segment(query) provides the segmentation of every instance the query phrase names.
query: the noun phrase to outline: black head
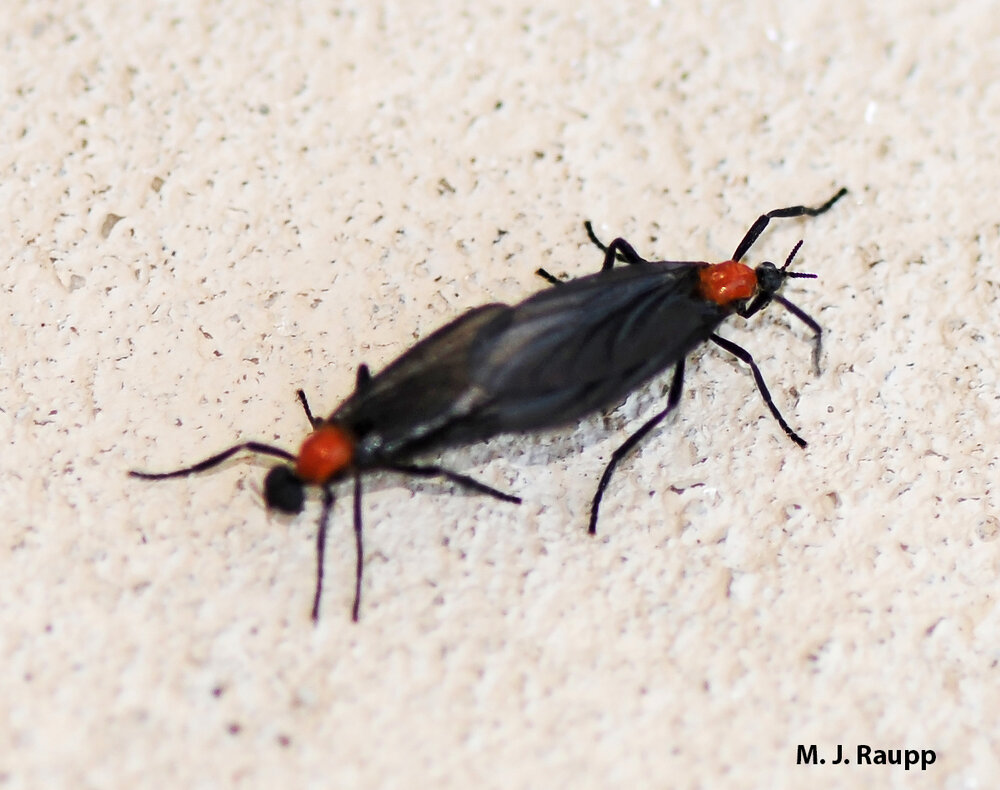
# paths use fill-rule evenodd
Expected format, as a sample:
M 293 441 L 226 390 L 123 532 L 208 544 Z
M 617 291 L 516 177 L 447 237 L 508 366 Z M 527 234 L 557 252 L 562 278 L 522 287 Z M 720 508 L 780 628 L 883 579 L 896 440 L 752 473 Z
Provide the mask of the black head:
M 303 511 L 305 497 L 304 484 L 292 468 L 284 465 L 273 467 L 268 473 L 264 482 L 264 494 L 267 507 L 289 514 L 297 514 Z
M 788 278 L 806 278 L 815 279 L 817 275 L 810 273 L 786 271 L 795 257 L 803 242 L 800 240 L 793 248 L 787 257 L 785 263 L 779 268 L 773 262 L 765 261 L 756 267 L 755 272 L 758 283 L 758 294 L 773 296 Z
M 763 294 L 772 295 L 778 291 L 786 279 L 786 273 L 772 262 L 768 261 L 764 261 L 755 268 L 755 272 L 757 280 L 757 291 L 758 295 Z
M 802 244 L 800 240 L 793 248 L 783 265 L 779 268 L 772 262 L 766 260 L 755 268 L 754 273 L 757 281 L 756 294 L 748 303 L 744 303 L 742 307 L 737 307 L 736 312 L 745 318 L 749 318 L 764 308 L 774 300 L 778 301 L 788 309 L 794 312 L 799 308 L 795 308 L 786 300 L 777 293 L 787 278 L 817 278 L 816 274 L 800 272 L 788 272 L 788 268 Z M 797 311 L 795 314 L 802 318 Z

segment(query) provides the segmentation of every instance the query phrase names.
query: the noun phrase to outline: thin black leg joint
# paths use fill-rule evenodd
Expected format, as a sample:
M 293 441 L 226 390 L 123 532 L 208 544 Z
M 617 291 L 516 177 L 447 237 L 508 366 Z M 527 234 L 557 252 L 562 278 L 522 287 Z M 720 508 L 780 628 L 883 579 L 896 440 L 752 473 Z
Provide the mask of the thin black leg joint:
M 193 465 L 165 473 L 150 473 L 133 470 L 129 472 L 129 476 L 142 479 L 157 480 L 181 477 L 205 471 L 221 464 L 236 454 L 244 450 L 259 454 L 267 455 L 279 458 L 286 461 L 295 462 L 295 456 L 285 450 L 258 442 L 251 441 L 238 444 Z
M 296 393 L 299 401 L 303 408 L 310 425 L 315 429 L 321 421 L 314 417 L 303 389 L 298 389 Z
M 329 485 L 322 488 L 323 504 L 317 531 L 316 544 L 316 555 L 317 563 L 315 592 L 311 616 L 314 623 L 318 623 L 324 576 L 326 540 L 330 517 L 335 500 L 335 497 Z
M 612 268 L 616 260 L 631 264 L 648 262 L 636 252 L 629 242 L 620 237 L 613 240 L 610 245 L 604 245 L 596 236 L 589 220 L 584 223 L 587 234 L 591 242 L 605 253 L 605 257 L 602 267 L 602 271 Z
M 814 208 L 803 206 L 795 206 L 777 209 L 760 216 L 749 229 L 733 254 L 732 260 L 739 261 L 756 241 L 773 218 L 786 218 L 804 216 L 817 216 L 826 212 L 842 197 L 848 192 L 844 187 L 822 205 Z
M 807 442 L 791 429 L 778 410 L 774 403 L 760 371 L 751 354 L 740 346 L 713 333 L 710 338 L 715 344 L 732 354 L 749 366 L 760 394 L 766 405 L 783 430 L 790 439 L 802 448 L 807 447 Z
M 356 390 L 360 393 L 366 392 L 372 380 L 372 375 L 367 364 L 362 363 L 358 368 L 356 378 Z
M 354 601 L 352 609 L 352 622 L 358 622 L 360 609 L 364 560 L 362 517 L 362 488 L 361 475 L 359 471 L 354 472 L 353 521 L 353 527 L 355 536 L 356 552 L 356 572 Z
M 502 501 L 521 504 L 521 498 L 498 490 L 465 475 L 451 471 L 435 465 L 390 464 L 383 467 L 389 470 L 412 476 L 423 477 L 442 477 L 462 487 L 477 493 L 491 496 Z
M 535 274 L 543 279 L 550 284 L 555 286 L 564 285 L 563 281 L 553 275 L 543 268 L 538 268 L 535 273 Z
M 682 391 L 684 370 L 683 358 L 675 367 L 666 407 L 647 421 L 613 452 L 612 456 L 605 468 L 592 501 L 588 533 L 595 536 L 600 505 L 605 491 L 617 466 L 679 403 Z
M 813 361 L 814 372 L 818 377 L 821 371 L 820 364 L 821 355 L 823 330 L 820 324 L 799 307 L 780 295 L 774 295 L 774 300 L 780 304 L 793 315 L 805 324 L 814 334 Z

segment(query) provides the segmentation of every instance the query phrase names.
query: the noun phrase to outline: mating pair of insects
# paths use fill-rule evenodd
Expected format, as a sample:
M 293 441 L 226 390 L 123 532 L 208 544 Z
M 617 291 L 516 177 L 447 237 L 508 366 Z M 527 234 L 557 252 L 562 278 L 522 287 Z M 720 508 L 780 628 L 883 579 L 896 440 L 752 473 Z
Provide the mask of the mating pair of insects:
M 303 511 L 306 485 L 319 487 L 323 499 L 317 535 L 317 579 L 311 618 L 318 619 L 322 591 L 326 534 L 334 500 L 333 484 L 346 477 L 352 477 L 356 568 L 352 620 L 358 621 L 363 570 L 362 474 L 377 469 L 418 477 L 442 477 L 472 492 L 519 504 L 521 499 L 441 466 L 414 462 L 413 458 L 445 447 L 482 441 L 501 433 L 556 428 L 620 403 L 627 394 L 672 365 L 674 370 L 666 405 L 616 448 L 604 470 L 591 503 L 589 533 L 595 534 L 601 500 L 619 462 L 677 406 L 681 396 L 686 355 L 708 339 L 749 366 L 762 399 L 787 436 L 802 448 L 806 443 L 781 416 L 749 351 L 715 333 L 721 322 L 734 313 L 748 319 L 774 300 L 814 332 L 813 366 L 818 375 L 822 330 L 817 322 L 777 292 L 788 278 L 816 278 L 815 274 L 787 271 L 803 241 L 795 245 L 780 268 L 767 260 L 753 269 L 740 261 L 773 219 L 821 215 L 848 192 L 843 188 L 819 207 L 793 206 L 762 214 L 744 235 L 730 260 L 720 263 L 645 260 L 621 237 L 604 246 L 586 222 L 588 238 L 605 253 L 600 272 L 563 282 L 541 268 L 536 272 L 552 285 L 514 306 L 496 303 L 473 308 L 413 346 L 375 376 L 361 364 L 353 393 L 326 419 L 315 418 L 301 389 L 297 394 L 312 429 L 296 455 L 278 447 L 254 441 L 237 444 L 194 465 L 164 473 L 130 472 L 133 477 L 158 480 L 205 472 L 244 451 L 282 459 L 265 477 L 264 494 L 267 506 L 292 515 Z

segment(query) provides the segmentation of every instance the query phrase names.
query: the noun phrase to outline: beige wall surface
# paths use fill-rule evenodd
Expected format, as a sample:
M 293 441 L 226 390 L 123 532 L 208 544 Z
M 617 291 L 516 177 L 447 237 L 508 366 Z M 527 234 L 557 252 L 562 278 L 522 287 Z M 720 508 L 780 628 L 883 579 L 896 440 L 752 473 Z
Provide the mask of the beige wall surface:
M 1000 778 L 999 336 L 1000 17 L 993 2 L 507 2 L 12 2 L 0 21 L 0 261 L 0 428 L 0 505 L 0 788 L 252 787 L 435 788 L 987 788 Z M 524 498 L 520 507 L 467 494 L 446 483 L 375 472 L 364 479 L 365 577 L 361 623 L 349 622 L 354 566 L 350 483 L 336 486 L 321 621 L 311 622 L 318 498 L 297 518 L 267 513 L 260 493 L 267 462 L 239 458 L 200 476 L 154 483 L 127 478 L 129 468 L 169 470 L 250 438 L 295 450 L 308 427 L 294 396 L 300 386 L 324 415 L 351 391 L 359 363 L 377 370 L 438 326 L 483 302 L 515 302 L 542 287 L 536 267 L 575 277 L 601 265 L 581 225 L 588 218 L 602 238 L 627 237 L 649 259 L 724 260 L 758 214 L 775 207 L 822 202 L 842 185 L 851 193 L 823 217 L 776 221 L 747 258 L 780 260 L 802 238 L 797 267 L 820 278 L 791 282 L 784 293 L 825 327 L 823 374 L 811 371 L 809 330 L 778 307 L 719 330 L 753 352 L 784 416 L 810 443 L 804 452 L 788 441 L 764 407 L 746 368 L 714 346 L 691 355 L 681 407 L 622 466 L 606 494 L 598 537 L 585 534 L 590 497 L 613 449 L 664 402 L 669 374 L 634 393 L 622 406 L 568 428 L 448 450 L 432 459 Z M 936 754 L 931 766 L 856 765 L 857 746 Z M 797 765 L 798 746 L 815 746 L 825 765 Z M 831 765 L 840 744 L 852 763 Z

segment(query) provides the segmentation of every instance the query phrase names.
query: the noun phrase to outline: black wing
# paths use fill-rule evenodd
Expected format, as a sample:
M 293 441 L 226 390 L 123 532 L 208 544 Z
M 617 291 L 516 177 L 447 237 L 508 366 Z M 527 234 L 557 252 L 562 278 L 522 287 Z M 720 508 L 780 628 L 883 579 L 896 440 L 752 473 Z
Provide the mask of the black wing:
M 512 310 L 509 306 L 497 303 L 484 305 L 469 311 L 418 342 L 359 388 L 338 407 L 328 419 L 345 426 L 358 438 L 357 461 L 362 464 L 371 463 L 380 458 L 394 458 L 404 452 L 433 442 L 436 434 L 447 424 L 461 420 L 484 405 L 485 394 L 478 390 L 470 378 L 470 350 L 482 329 Z
M 485 405 L 472 416 L 476 419 L 452 426 L 453 436 L 466 441 L 500 432 L 546 428 L 572 422 L 587 414 L 616 404 L 635 388 L 683 358 L 706 339 L 731 311 L 706 300 L 697 294 L 697 271 L 705 264 L 649 262 L 604 271 L 547 289 L 497 316 L 479 332 L 469 357 L 471 382 L 486 393 Z
M 479 441 L 501 433 L 556 427 L 620 402 L 630 391 L 677 362 L 706 339 L 731 311 L 697 295 L 697 270 L 703 263 L 639 263 L 590 275 L 541 291 L 516 306 L 492 304 L 471 310 L 416 344 L 354 393 L 329 417 L 352 430 L 359 439 L 357 462 L 367 466 L 443 445 Z

